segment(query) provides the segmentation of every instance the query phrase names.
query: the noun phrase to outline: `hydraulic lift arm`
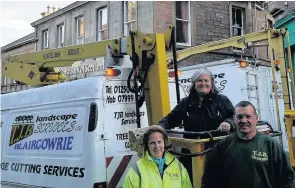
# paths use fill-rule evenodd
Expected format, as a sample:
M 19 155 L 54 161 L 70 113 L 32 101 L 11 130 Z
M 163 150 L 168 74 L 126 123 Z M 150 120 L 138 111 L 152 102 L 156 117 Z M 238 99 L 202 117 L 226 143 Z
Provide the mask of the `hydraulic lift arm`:
M 196 46 L 177 51 L 176 54 L 178 62 L 179 61 L 181 61 L 189 57 L 197 54 L 204 53 L 216 50 L 218 50 L 231 47 L 240 48 L 246 48 L 251 47 L 255 44 L 252 43 L 268 40 L 269 40 L 269 35 L 269 33 L 271 38 L 270 39 L 274 39 L 280 36 L 280 32 L 284 32 L 284 29 L 278 30 L 271 29 L 267 29 L 259 32 L 251 33 L 226 39 L 210 42 Z M 172 60 L 173 54 L 171 53 L 167 53 L 167 60 Z M 274 48 L 276 48 L 275 45 Z
M 63 67 L 70 66 L 76 61 L 77 61 L 89 58 L 103 57 L 107 55 L 107 47 L 109 43 L 115 45 L 119 42 L 118 38 L 113 40 L 109 40 L 98 42 L 78 45 L 46 50 L 24 54 L 19 55 L 11 56 L 4 60 L 5 64 L 2 70 L 3 75 L 9 78 L 31 85 L 46 85 L 53 84 L 66 79 L 66 77 L 60 73 L 56 73 L 54 70 L 55 67 Z
M 132 56 L 131 44 L 126 44 L 126 41 L 131 42 L 128 36 L 127 39 L 125 38 L 114 39 L 84 44 L 65 47 L 61 48 L 51 49 L 29 53 L 11 56 L 3 60 L 5 63 L 2 72 L 3 76 L 31 85 L 46 85 L 53 84 L 66 79 L 66 77 L 60 73 L 56 73 L 54 70 L 55 67 L 62 67 L 71 66 L 76 61 L 92 58 L 105 57 L 109 55 L 113 57 L 119 57 L 128 53 L 128 55 Z M 135 37 L 135 40 L 141 40 L 142 45 L 140 43 L 134 48 L 139 55 L 140 61 L 142 61 L 142 56 L 140 51 L 153 51 L 155 44 L 152 48 L 148 48 L 156 41 L 150 41 L 155 39 L 155 34 L 151 34 L 146 36 L 144 34 Z M 171 31 L 171 25 L 165 33 L 165 45 L 166 49 L 170 47 Z
M 144 80 L 141 87 L 142 93 L 146 100 L 149 124 L 155 124 L 170 111 L 169 95 L 167 74 L 166 57 L 165 49 L 168 49 L 170 45 L 172 27 L 171 27 L 163 34 L 144 34 L 139 31 L 131 31 L 129 37 L 84 44 L 65 47 L 61 48 L 45 50 L 31 53 L 11 56 L 4 60 L 5 63 L 2 70 L 2 74 L 6 77 L 31 85 L 47 85 L 56 83 L 66 79 L 65 75 L 59 72 L 55 72 L 54 67 L 60 67 L 71 66 L 75 61 L 79 61 L 85 59 L 101 57 L 117 58 L 121 58 L 125 55 L 129 55 L 131 60 L 133 63 L 133 76 L 137 81 L 133 83 L 136 85 L 138 81 Z M 138 120 L 139 118 L 139 110 L 138 95 L 140 91 L 135 89 L 135 96 L 137 96 L 137 102 Z M 138 127 L 140 127 L 139 120 L 138 121 Z

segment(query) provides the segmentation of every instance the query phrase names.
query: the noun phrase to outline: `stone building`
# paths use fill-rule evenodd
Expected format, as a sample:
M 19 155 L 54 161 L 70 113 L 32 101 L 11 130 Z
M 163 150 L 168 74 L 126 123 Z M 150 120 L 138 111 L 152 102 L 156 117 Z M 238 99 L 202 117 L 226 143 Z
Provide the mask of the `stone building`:
M 212 1 L 208 2 L 200 1 L 126 1 L 77 1 L 60 10 L 54 10 L 49 14 L 43 13 L 43 17 L 31 24 L 35 29 L 37 39 L 36 48 L 38 51 L 48 49 L 93 42 L 108 39 L 127 36 L 129 30 L 138 29 L 144 32 L 149 33 L 164 32 L 170 24 L 176 25 L 177 49 L 181 49 L 205 43 L 248 33 L 262 30 L 268 27 L 272 27 L 272 17 L 265 11 L 263 2 L 240 2 Z M 247 56 L 251 57 L 250 53 L 241 49 L 235 49 L 231 48 L 217 51 L 211 53 L 196 55 L 185 60 L 179 63 L 179 66 L 184 66 L 202 63 L 236 57 Z M 266 61 L 268 60 L 268 54 L 265 46 L 250 50 L 251 54 L 257 58 Z
M 271 17 L 264 9 L 264 4 L 257 2 L 189 2 L 157 1 L 135 2 L 131 1 L 127 2 L 76 2 L 62 9 L 40 19 L 30 24 L 36 29 L 39 40 L 37 44 L 37 49 L 41 50 L 49 48 L 57 48 L 61 46 L 66 46 L 97 41 L 107 39 L 126 36 L 130 29 L 138 29 L 146 33 L 164 32 L 168 25 L 172 24 L 177 26 L 177 41 L 179 49 L 221 39 L 228 38 L 236 35 L 240 35 L 265 29 L 273 21 Z M 216 55 L 200 55 L 192 61 L 181 62 L 181 66 L 221 59 L 233 55 L 240 55 L 241 50 L 230 49 L 213 53 Z M 256 48 L 255 55 L 267 59 L 265 50 L 260 53 Z

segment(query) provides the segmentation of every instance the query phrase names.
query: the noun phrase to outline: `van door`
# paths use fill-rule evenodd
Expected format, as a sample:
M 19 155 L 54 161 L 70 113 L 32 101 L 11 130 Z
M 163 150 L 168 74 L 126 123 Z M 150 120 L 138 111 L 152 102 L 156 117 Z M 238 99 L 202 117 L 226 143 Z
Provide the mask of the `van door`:
M 89 102 L 81 101 L 75 101 L 71 102 L 61 102 L 57 104 L 50 104 L 34 106 L 23 108 L 15 109 L 8 114 L 4 116 L 5 137 L 2 141 L 3 146 L 2 151 L 2 160 L 9 163 L 9 167 L 8 171 L 2 171 L 2 180 L 23 184 L 43 186 L 46 187 L 93 187 L 93 182 L 89 181 L 92 177 L 91 150 L 89 146 L 90 133 L 87 133 L 87 128 L 89 116 Z M 6 117 L 10 117 L 7 123 Z
M 274 100 L 273 102 L 272 97 L 272 76 L 271 67 L 259 67 L 259 70 L 257 70 L 258 86 L 258 90 L 257 88 L 259 100 L 259 119 L 263 121 L 268 121 L 275 129 L 276 123 L 275 116 L 276 116 Z M 253 97 L 256 94 L 252 94 Z M 256 108 L 258 108 L 257 105 Z M 256 91 L 251 91 L 254 92 Z
M 286 129 L 284 119 L 284 112 L 285 108 L 284 104 L 283 91 L 281 77 L 280 71 L 276 71 L 276 83 L 278 90 L 277 89 L 278 107 L 278 112 L 276 109 L 276 103 L 274 95 L 275 95 L 274 91 L 273 82 L 273 78 L 271 70 L 271 68 L 270 67 L 268 73 L 267 71 L 268 76 L 267 83 L 269 85 L 268 88 L 269 88 L 267 96 L 269 106 L 271 122 L 270 122 L 274 129 L 277 130 L 278 130 L 278 119 L 277 114 L 279 114 L 280 121 L 282 134 L 283 147 L 285 151 L 288 151 L 288 143 Z M 274 137 L 279 140 L 278 137 Z
M 106 82 L 104 88 L 104 95 L 105 119 L 104 123 L 105 143 L 105 153 L 106 159 L 107 177 L 108 187 L 122 187 L 123 181 L 126 174 L 129 168 L 129 166 L 137 160 L 137 157 L 134 152 L 131 151 L 129 147 L 128 132 L 129 130 L 137 128 L 136 119 L 136 115 L 135 98 L 134 94 L 129 91 L 127 87 L 127 80 L 110 80 Z M 140 110 L 141 122 L 141 127 L 145 127 L 148 126 L 145 103 Z
M 0 156 L 1 171 L 0 172 L 1 182 L 0 187 L 1 187 L 3 179 L 3 173 L 9 171 L 9 162 L 4 159 L 4 147 L 3 147 L 5 136 L 5 131 L 9 123 L 10 111 L 8 110 L 2 110 L 1 112 L 1 116 L 0 133 L 1 137 L 0 142 L 1 155 Z

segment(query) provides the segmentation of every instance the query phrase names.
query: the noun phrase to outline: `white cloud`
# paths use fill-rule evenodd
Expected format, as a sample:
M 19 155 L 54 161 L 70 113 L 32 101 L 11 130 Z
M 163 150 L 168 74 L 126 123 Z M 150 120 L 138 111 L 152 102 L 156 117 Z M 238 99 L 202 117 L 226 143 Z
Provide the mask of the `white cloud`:
M 4 46 L 5 44 L 1 42 L 0 41 L 0 46 Z
M 2 20 L 0 23 L 0 28 L 5 30 L 6 28 L 15 29 L 21 31 L 28 31 L 28 30 L 32 31 L 34 30 L 26 21 L 22 20 Z
M 3 9 L 2 11 L 1 9 L 1 16 L 2 20 L 13 19 L 15 18 L 18 13 L 14 10 L 7 10 Z
M 75 1 L 0 1 L 0 47 L 8 44 L 33 32 L 34 32 L 34 28 L 30 24 L 35 21 L 41 19 L 41 12 L 47 11 L 47 6 L 53 6 L 63 8 L 68 5 Z

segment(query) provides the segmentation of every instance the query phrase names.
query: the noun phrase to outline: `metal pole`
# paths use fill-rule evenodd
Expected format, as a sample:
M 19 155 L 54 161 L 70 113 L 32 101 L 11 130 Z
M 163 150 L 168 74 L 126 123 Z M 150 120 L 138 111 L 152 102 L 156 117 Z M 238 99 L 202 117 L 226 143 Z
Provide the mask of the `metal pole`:
M 268 48 L 270 61 L 271 61 L 272 73 L 273 81 L 274 95 L 276 107 L 278 125 L 278 129 L 281 133 L 281 122 L 279 109 L 278 94 L 277 92 L 278 88 L 276 81 L 276 74 L 274 58 L 274 45 L 279 45 L 277 44 L 273 44 L 274 42 L 272 40 L 271 36 L 271 32 L 269 29 L 268 34 L 268 40 L 269 44 Z M 279 140 L 282 147 L 283 142 L 282 140 L 282 136 L 279 136 Z M 281 49 L 280 49 L 280 50 L 284 51 Z M 282 74 L 281 77 L 283 76 Z M 282 82 L 283 84 L 283 79 Z
M 176 91 L 177 101 L 177 105 L 180 101 L 180 95 L 179 86 L 178 69 L 177 63 L 176 50 L 176 43 L 175 36 L 176 38 L 175 33 L 175 25 L 172 29 L 171 35 L 172 47 L 173 57 L 173 61 L 175 76 Z
M 290 70 L 289 77 L 291 81 L 291 91 L 294 91 L 289 93 L 290 97 L 291 101 L 291 109 L 294 108 L 295 96 L 293 92 L 295 91 L 294 78 L 293 66 L 292 62 L 291 51 L 290 46 L 289 33 L 290 32 L 286 31 L 286 36 L 285 34 L 286 38 L 287 46 L 288 58 L 288 62 L 287 62 L 289 70 Z

